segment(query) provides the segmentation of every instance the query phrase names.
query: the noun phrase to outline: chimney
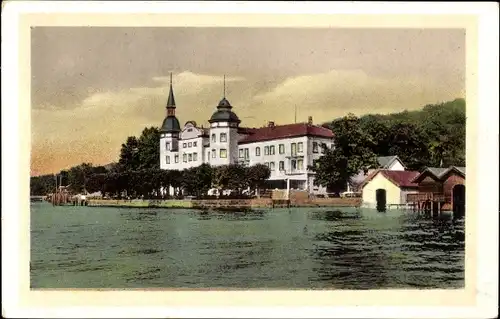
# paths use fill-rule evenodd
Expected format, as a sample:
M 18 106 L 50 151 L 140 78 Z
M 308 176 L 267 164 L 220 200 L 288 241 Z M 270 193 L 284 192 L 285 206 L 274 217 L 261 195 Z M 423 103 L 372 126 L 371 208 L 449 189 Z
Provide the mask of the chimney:
M 268 123 L 268 127 L 272 127 L 271 128 L 275 126 L 275 125 L 274 121 L 269 121 Z
M 313 121 L 312 116 L 309 116 L 308 119 L 308 125 L 313 125 Z

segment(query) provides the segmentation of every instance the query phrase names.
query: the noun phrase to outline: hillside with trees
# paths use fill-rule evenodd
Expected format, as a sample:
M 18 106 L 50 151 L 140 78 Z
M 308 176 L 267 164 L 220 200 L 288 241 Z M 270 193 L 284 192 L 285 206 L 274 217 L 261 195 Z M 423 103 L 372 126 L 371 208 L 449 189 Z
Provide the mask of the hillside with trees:
M 334 132 L 336 149 L 326 150 L 325 155 L 310 168 L 317 173 L 317 183 L 327 187 L 334 192 L 343 190 L 349 178 L 361 171 L 377 167 L 376 156 L 382 156 L 397 155 L 406 165 L 409 170 L 421 170 L 427 167 L 465 166 L 465 142 L 466 116 L 464 99 L 457 99 L 449 102 L 425 106 L 422 110 L 412 111 L 407 111 L 385 115 L 373 114 L 357 117 L 351 114 L 324 124 Z

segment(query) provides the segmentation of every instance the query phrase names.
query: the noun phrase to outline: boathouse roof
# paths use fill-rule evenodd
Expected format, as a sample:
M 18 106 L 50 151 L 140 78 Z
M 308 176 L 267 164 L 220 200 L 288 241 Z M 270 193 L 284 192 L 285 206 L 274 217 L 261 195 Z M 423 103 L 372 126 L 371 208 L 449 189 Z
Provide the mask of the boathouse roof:
M 380 173 L 383 176 L 388 180 L 397 186 L 401 188 L 417 188 L 418 184 L 413 182 L 413 179 L 420 174 L 418 171 L 397 171 L 382 169 L 377 169 L 370 174 L 361 185 L 362 188 L 371 181 L 374 177 Z
M 466 167 L 452 166 L 451 166 L 447 168 L 429 167 L 428 167 L 414 178 L 412 182 L 418 183 L 425 176 L 429 174 L 435 179 L 439 181 L 440 180 L 448 174 L 448 173 L 453 171 L 464 177 L 465 177 L 466 173 Z

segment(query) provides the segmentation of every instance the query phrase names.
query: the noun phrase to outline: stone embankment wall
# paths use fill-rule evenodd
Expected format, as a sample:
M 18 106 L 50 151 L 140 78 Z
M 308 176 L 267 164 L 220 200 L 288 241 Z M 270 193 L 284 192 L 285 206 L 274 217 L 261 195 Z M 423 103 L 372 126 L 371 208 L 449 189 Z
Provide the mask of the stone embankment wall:
M 129 207 L 133 208 L 148 207 L 152 208 L 156 207 L 169 208 L 187 208 L 208 209 L 213 208 L 226 209 L 242 209 L 261 208 L 284 207 L 288 207 L 288 201 L 281 199 L 259 198 L 253 199 L 231 199 L 209 200 L 114 200 L 92 199 L 88 199 L 88 206 L 97 207 Z M 361 198 L 310 198 L 294 197 L 290 199 L 289 206 L 294 207 L 355 207 L 361 205 Z

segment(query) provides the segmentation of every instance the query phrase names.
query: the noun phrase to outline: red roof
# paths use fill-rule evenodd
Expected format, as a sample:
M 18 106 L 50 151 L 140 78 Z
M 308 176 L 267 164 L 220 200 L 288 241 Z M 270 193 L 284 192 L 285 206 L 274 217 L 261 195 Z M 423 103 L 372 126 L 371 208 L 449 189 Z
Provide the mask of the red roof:
M 412 180 L 420 173 L 417 171 L 399 171 L 383 170 L 382 169 L 381 174 L 396 185 L 400 187 L 418 187 L 418 184 L 412 182 Z
M 373 173 L 368 176 L 362 184 L 362 188 L 379 173 L 380 173 L 387 179 L 399 187 L 410 188 L 417 188 L 418 184 L 412 182 L 414 178 L 420 174 L 418 171 L 403 171 L 383 170 L 379 169 L 374 171 Z
M 305 136 L 313 136 L 329 138 L 333 138 L 333 132 L 326 128 L 313 125 L 309 125 L 305 123 L 295 123 L 297 124 L 280 125 L 276 125 L 269 127 L 250 129 L 246 128 L 244 133 L 249 134 L 238 142 L 241 144 L 257 142 L 278 139 Z

